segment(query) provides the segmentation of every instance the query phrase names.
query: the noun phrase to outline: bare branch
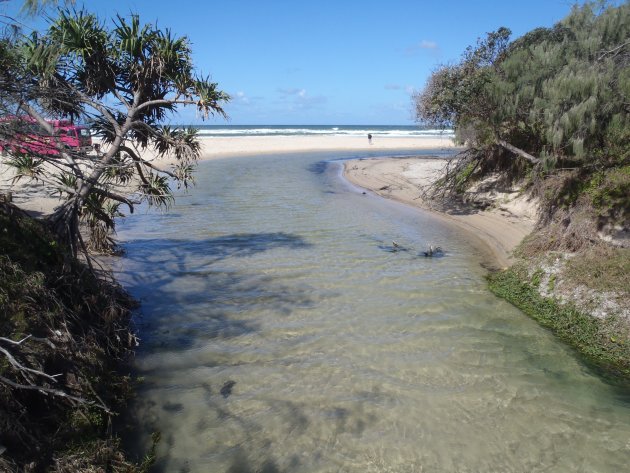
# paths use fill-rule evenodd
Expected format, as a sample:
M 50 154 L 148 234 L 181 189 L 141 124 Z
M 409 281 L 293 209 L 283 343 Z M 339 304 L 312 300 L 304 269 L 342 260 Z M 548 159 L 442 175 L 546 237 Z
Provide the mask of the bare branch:
M 4 383 L 16 389 L 31 390 L 39 391 L 46 394 L 50 394 L 54 396 L 65 398 L 82 404 L 92 405 L 101 409 L 112 416 L 113 412 L 107 408 L 107 406 L 98 404 L 80 397 L 72 395 L 60 390 L 34 385 L 25 385 L 17 383 L 0 375 L 0 382 Z
M 19 346 L 24 342 L 32 337 L 32 335 L 30 334 L 18 341 L 13 341 L 13 340 L 2 337 L 0 337 L 0 341 L 8 343 L 14 345 Z
M 191 100 L 178 100 L 174 99 L 172 100 L 155 100 L 144 102 L 136 107 L 136 111 L 140 111 L 146 108 L 153 106 L 161 106 L 177 104 L 184 105 L 194 105 L 198 102 Z
M 620 50 L 625 47 L 625 46 L 630 45 L 630 40 L 629 40 L 608 51 L 603 52 L 598 58 L 597 60 L 599 61 L 603 59 L 606 56 L 610 54 L 615 54 Z
M 145 166 L 158 172 L 163 173 L 170 177 L 175 178 L 178 177 L 170 171 L 159 168 L 148 161 L 140 157 L 138 153 L 126 146 L 121 146 L 119 150 L 126 152 L 136 163 L 136 165 L 141 164 Z M 138 172 L 140 173 L 140 177 L 146 185 L 147 183 L 146 179 L 140 168 L 137 167 Z
M 44 130 L 50 135 L 54 134 L 54 129 L 52 125 L 45 120 L 43 116 L 27 103 L 22 102 L 18 107 L 25 111 L 31 118 L 37 121 L 40 126 Z
M 9 351 L 1 347 L 0 348 L 0 353 L 4 354 L 7 358 L 10 363 L 17 369 L 22 372 L 26 372 L 34 374 L 40 376 L 44 377 L 54 382 L 57 382 L 56 377 L 61 376 L 60 374 L 53 375 L 49 375 L 41 371 L 26 367 L 19 363 L 13 356 Z
M 104 189 L 99 187 L 95 187 L 91 190 L 96 193 L 125 204 L 127 205 L 131 213 L 135 212 L 134 211 L 134 203 L 127 198 L 123 196 Z
M 116 97 L 126 107 L 129 109 L 130 107 L 130 105 L 128 101 L 120 94 L 118 90 L 114 90 L 113 92 Z
M 75 89 L 78 94 L 79 94 L 81 102 L 85 103 L 99 112 L 111 123 L 114 129 L 117 134 L 122 134 L 122 131 L 120 125 L 107 107 L 101 103 L 91 99 L 87 94 L 78 89 Z

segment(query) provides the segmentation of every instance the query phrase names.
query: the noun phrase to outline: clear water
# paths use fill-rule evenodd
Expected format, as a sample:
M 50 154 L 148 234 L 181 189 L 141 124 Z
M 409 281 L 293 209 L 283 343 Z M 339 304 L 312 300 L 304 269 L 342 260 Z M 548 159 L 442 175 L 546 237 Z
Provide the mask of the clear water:
M 560 342 L 515 308 L 487 292 L 481 257 L 460 234 L 417 210 L 357 191 L 340 178 L 339 166 L 320 163 L 335 156 L 307 154 L 294 156 L 234 158 L 201 164 L 196 188 L 181 196 L 168 214 L 137 214 L 124 222 L 119 230 L 128 254 L 118 262 L 118 278 L 143 304 L 136 321 L 142 342 L 135 361 L 136 373 L 144 378 L 132 413 L 137 423 L 136 441 L 140 449 L 148 447 L 151 431 L 161 431 L 156 472 L 613 472 L 628 471 L 630 456 L 630 399 L 622 389 L 605 383 Z M 445 247 L 446 256 L 433 259 L 417 256 L 430 242 Z M 392 239 L 410 250 L 393 252 Z

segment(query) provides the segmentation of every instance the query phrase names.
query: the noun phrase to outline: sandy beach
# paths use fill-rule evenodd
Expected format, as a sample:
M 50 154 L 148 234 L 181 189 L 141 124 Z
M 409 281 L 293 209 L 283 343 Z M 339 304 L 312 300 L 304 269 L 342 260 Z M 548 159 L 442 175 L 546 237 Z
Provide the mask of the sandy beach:
M 533 228 L 535 208 L 530 204 L 518 199 L 516 190 L 514 195 L 496 195 L 490 197 L 497 201 L 497 207 L 490 210 L 452 213 L 438 212 L 420 197 L 423 189 L 438 179 L 445 162 L 442 158 L 379 158 L 351 160 L 345 164 L 345 176 L 356 185 L 381 195 L 434 213 L 448 224 L 453 224 L 470 233 L 471 240 L 493 257 L 500 268 L 510 265 L 510 253 Z M 376 137 L 369 143 L 366 137 L 350 136 L 260 136 L 202 137 L 200 161 L 222 159 L 238 156 L 261 156 L 265 155 L 322 151 L 333 152 L 356 151 L 358 155 L 371 151 L 420 151 L 428 149 L 449 149 L 454 147 L 451 138 L 401 137 Z M 15 185 L 11 183 L 14 173 L 5 165 L 0 165 L 0 192 L 10 191 L 16 204 L 37 216 L 50 214 L 60 201 L 50 191 L 39 184 L 24 179 Z M 155 165 L 168 168 L 173 161 L 168 158 L 157 159 L 149 154 Z
M 493 207 L 484 211 L 458 208 L 456 212 L 442 209 L 438 210 L 421 197 L 424 190 L 441 176 L 446 160 L 438 158 L 415 157 L 417 158 L 389 158 L 359 159 L 346 162 L 344 173 L 347 179 L 355 185 L 369 190 L 383 197 L 392 199 L 433 213 L 445 222 L 467 232 L 473 244 L 490 255 L 499 268 L 508 267 L 512 261 L 512 252 L 521 241 L 533 230 L 535 223 L 536 204 L 520 196 L 518 189 L 503 193 L 495 193 L 483 196 L 495 203 Z
M 359 154 L 366 151 L 401 150 L 408 151 L 441 148 L 453 148 L 453 141 L 447 137 L 375 137 L 370 145 L 367 137 L 327 135 L 300 136 L 254 136 L 200 137 L 201 149 L 200 161 L 219 159 L 241 156 L 261 156 L 273 154 L 279 154 L 324 151 L 355 151 Z M 13 169 L 0 162 L 0 193 L 11 192 L 14 203 L 35 216 L 50 214 L 59 203 L 58 198 L 51 196 L 49 190 L 39 184 L 23 179 L 16 184 L 11 183 L 14 176 Z M 157 159 L 154 153 L 148 150 L 143 157 L 152 161 L 157 166 L 167 170 L 174 160 L 168 157 Z
M 437 148 L 454 148 L 453 140 L 448 137 L 385 137 L 375 136 L 370 144 L 367 137 L 359 136 L 315 135 L 306 136 L 251 136 L 202 138 L 202 153 L 201 160 L 217 159 L 233 156 L 256 155 L 302 152 L 327 151 L 355 151 L 359 152 L 389 150 L 417 150 Z

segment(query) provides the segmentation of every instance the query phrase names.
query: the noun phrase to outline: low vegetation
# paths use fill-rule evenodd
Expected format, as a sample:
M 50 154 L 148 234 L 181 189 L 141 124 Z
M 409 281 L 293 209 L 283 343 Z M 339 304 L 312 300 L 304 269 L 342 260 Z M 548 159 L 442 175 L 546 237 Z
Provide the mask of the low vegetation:
M 66 256 L 46 227 L 9 204 L 1 204 L 0 209 L 0 312 L 0 471 L 50 471 L 54 472 L 109 471 L 139 472 L 144 465 L 136 466 L 126 460 L 120 449 L 118 440 L 111 436 L 112 419 L 131 393 L 131 379 L 118 371 L 136 345 L 135 336 L 129 330 L 130 311 L 134 304 L 116 284 L 99 279 L 83 264 L 76 262 L 69 266 Z

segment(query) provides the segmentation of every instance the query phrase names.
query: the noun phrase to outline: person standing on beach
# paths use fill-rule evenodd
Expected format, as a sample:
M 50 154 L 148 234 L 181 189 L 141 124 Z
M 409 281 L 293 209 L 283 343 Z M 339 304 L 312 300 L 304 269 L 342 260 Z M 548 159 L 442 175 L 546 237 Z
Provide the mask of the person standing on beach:
M 372 136 L 369 132 L 368 136 L 368 140 L 370 145 L 372 145 Z

